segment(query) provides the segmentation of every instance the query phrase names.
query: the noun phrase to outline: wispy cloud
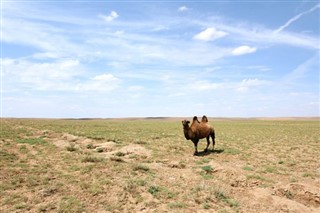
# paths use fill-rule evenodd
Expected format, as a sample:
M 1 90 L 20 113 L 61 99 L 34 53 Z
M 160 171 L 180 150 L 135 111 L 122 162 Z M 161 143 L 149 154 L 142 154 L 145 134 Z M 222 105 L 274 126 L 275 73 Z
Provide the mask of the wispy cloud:
M 254 79 L 243 79 L 239 85 L 237 86 L 236 90 L 239 92 L 247 92 L 250 88 L 255 87 L 263 86 L 271 84 L 272 83 L 266 80 L 261 80 L 256 78 Z
M 77 60 L 63 60 L 49 63 L 47 62 L 40 63 L 32 62 L 22 59 L 3 59 L 3 74 L 5 79 L 12 83 L 6 86 L 14 87 L 18 84 L 20 89 L 45 90 L 72 90 L 75 78 L 83 73 L 83 68 Z
M 110 22 L 119 17 L 118 13 L 115 11 L 111 11 L 109 15 L 108 16 L 104 15 L 101 15 L 101 13 L 98 17 L 103 19 L 104 20 L 108 22 Z
M 178 11 L 181 12 L 189 10 L 189 8 L 185 6 L 182 6 L 178 8 Z
M 298 66 L 293 70 L 285 76 L 285 81 L 286 83 L 290 83 L 298 81 L 301 81 L 301 79 L 307 76 L 308 72 L 314 72 L 319 74 L 320 67 L 319 62 L 320 54 L 318 53 L 315 54 L 315 55 L 308 59 Z
M 255 78 L 247 78 L 249 79 L 244 79 L 240 81 L 236 81 L 220 82 L 219 83 L 206 80 L 196 81 L 191 85 L 192 90 L 202 91 L 223 90 L 226 92 L 231 91 L 242 92 L 246 92 L 253 88 L 255 88 L 263 86 L 270 85 L 272 82 L 266 80 Z
M 103 92 L 107 92 L 112 91 L 120 87 L 120 79 L 109 73 L 105 73 L 105 74 L 95 76 L 89 81 L 81 83 L 76 86 L 76 90 L 80 91 L 86 91 Z
M 314 11 L 319 8 L 320 8 L 320 4 L 318 4 L 316 5 L 310 9 L 295 16 L 288 20 L 285 24 L 281 26 L 273 32 L 276 33 L 278 33 L 282 31 L 286 28 L 288 27 L 294 22 L 298 20 L 303 16 L 308 14 Z
M 211 27 L 210 27 L 202 31 L 194 36 L 193 38 L 197 40 L 208 41 L 210 41 L 218 39 L 226 36 L 229 33 L 222 31 L 216 30 L 215 28 Z
M 251 47 L 247 46 L 243 45 L 245 46 L 240 46 L 236 48 L 232 51 L 232 55 L 239 56 L 237 55 L 242 55 L 256 52 L 257 49 L 255 47 Z
M 196 24 L 202 27 L 212 26 L 213 25 L 220 30 L 228 33 L 228 39 L 232 41 L 245 43 L 250 44 L 254 44 L 258 47 L 260 46 L 265 47 L 268 45 L 285 45 L 309 49 L 320 49 L 320 41 L 319 37 L 315 36 L 298 33 L 287 31 L 282 31 L 278 33 L 274 33 L 274 30 L 261 25 L 258 25 L 254 23 L 244 23 L 240 21 L 230 20 L 226 20 L 222 17 L 211 17 L 206 20 L 193 20 L 194 24 Z
M 3 76 L 10 85 L 6 85 L 6 88 L 13 88 L 19 85 L 20 89 L 38 90 L 45 91 L 64 91 L 68 92 L 95 91 L 111 91 L 119 87 L 121 80 L 110 73 L 106 73 L 92 77 L 90 80 L 87 76 L 87 71 L 84 66 L 80 64 L 78 60 L 73 60 L 71 59 L 52 62 L 32 62 L 22 59 L 3 59 Z M 84 78 L 85 80 L 78 81 Z

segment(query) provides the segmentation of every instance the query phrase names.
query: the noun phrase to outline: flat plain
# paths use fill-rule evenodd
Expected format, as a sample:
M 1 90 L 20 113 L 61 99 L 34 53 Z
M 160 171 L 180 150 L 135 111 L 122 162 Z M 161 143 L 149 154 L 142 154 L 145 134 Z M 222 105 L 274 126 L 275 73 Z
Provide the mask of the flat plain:
M 320 212 L 320 122 L 318 118 L 312 119 L 221 119 L 209 118 L 209 122 L 214 126 L 216 133 L 216 150 L 193 156 L 193 143 L 184 138 L 181 121 L 177 119 L 84 119 L 80 120 L 64 119 L 3 119 L 1 121 L 0 156 L 0 212 L 220 212 Z M 201 152 L 205 147 L 206 143 L 203 138 L 198 145 Z

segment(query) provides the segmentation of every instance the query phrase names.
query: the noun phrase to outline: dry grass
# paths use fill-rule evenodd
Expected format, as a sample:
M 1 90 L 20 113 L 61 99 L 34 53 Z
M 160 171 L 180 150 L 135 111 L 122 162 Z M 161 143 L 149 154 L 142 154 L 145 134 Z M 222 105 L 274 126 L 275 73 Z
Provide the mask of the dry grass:
M 215 127 L 217 135 L 216 150 L 197 157 L 193 156 L 193 144 L 184 138 L 180 120 L 53 120 L 47 119 L 1 119 L 0 156 L 0 204 L 2 212 L 198 212 L 204 211 L 223 212 L 317 212 L 320 207 L 319 177 L 320 129 L 319 120 L 209 120 Z M 199 143 L 199 150 L 204 149 L 206 144 L 205 141 Z

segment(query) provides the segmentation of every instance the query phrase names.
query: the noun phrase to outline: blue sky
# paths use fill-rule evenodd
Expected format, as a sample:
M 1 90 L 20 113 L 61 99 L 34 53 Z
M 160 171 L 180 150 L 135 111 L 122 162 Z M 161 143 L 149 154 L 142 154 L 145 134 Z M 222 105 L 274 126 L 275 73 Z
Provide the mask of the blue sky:
M 175 116 L 190 117 L 203 114 L 216 117 L 266 117 L 289 116 L 319 116 L 320 91 L 319 86 L 319 55 L 320 43 L 319 34 L 320 5 L 318 1 L 135 1 L 1 1 L 1 43 L 2 47 L 1 68 L 2 80 L 1 117 L 46 117 L 51 118 Z

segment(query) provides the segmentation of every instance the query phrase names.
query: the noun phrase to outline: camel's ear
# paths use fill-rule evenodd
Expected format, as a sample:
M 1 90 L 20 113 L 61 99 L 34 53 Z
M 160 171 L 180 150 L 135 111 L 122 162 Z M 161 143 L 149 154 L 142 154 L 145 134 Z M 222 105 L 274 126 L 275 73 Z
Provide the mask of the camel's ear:
M 191 123 L 189 122 L 191 121 L 186 121 L 187 124 Z

